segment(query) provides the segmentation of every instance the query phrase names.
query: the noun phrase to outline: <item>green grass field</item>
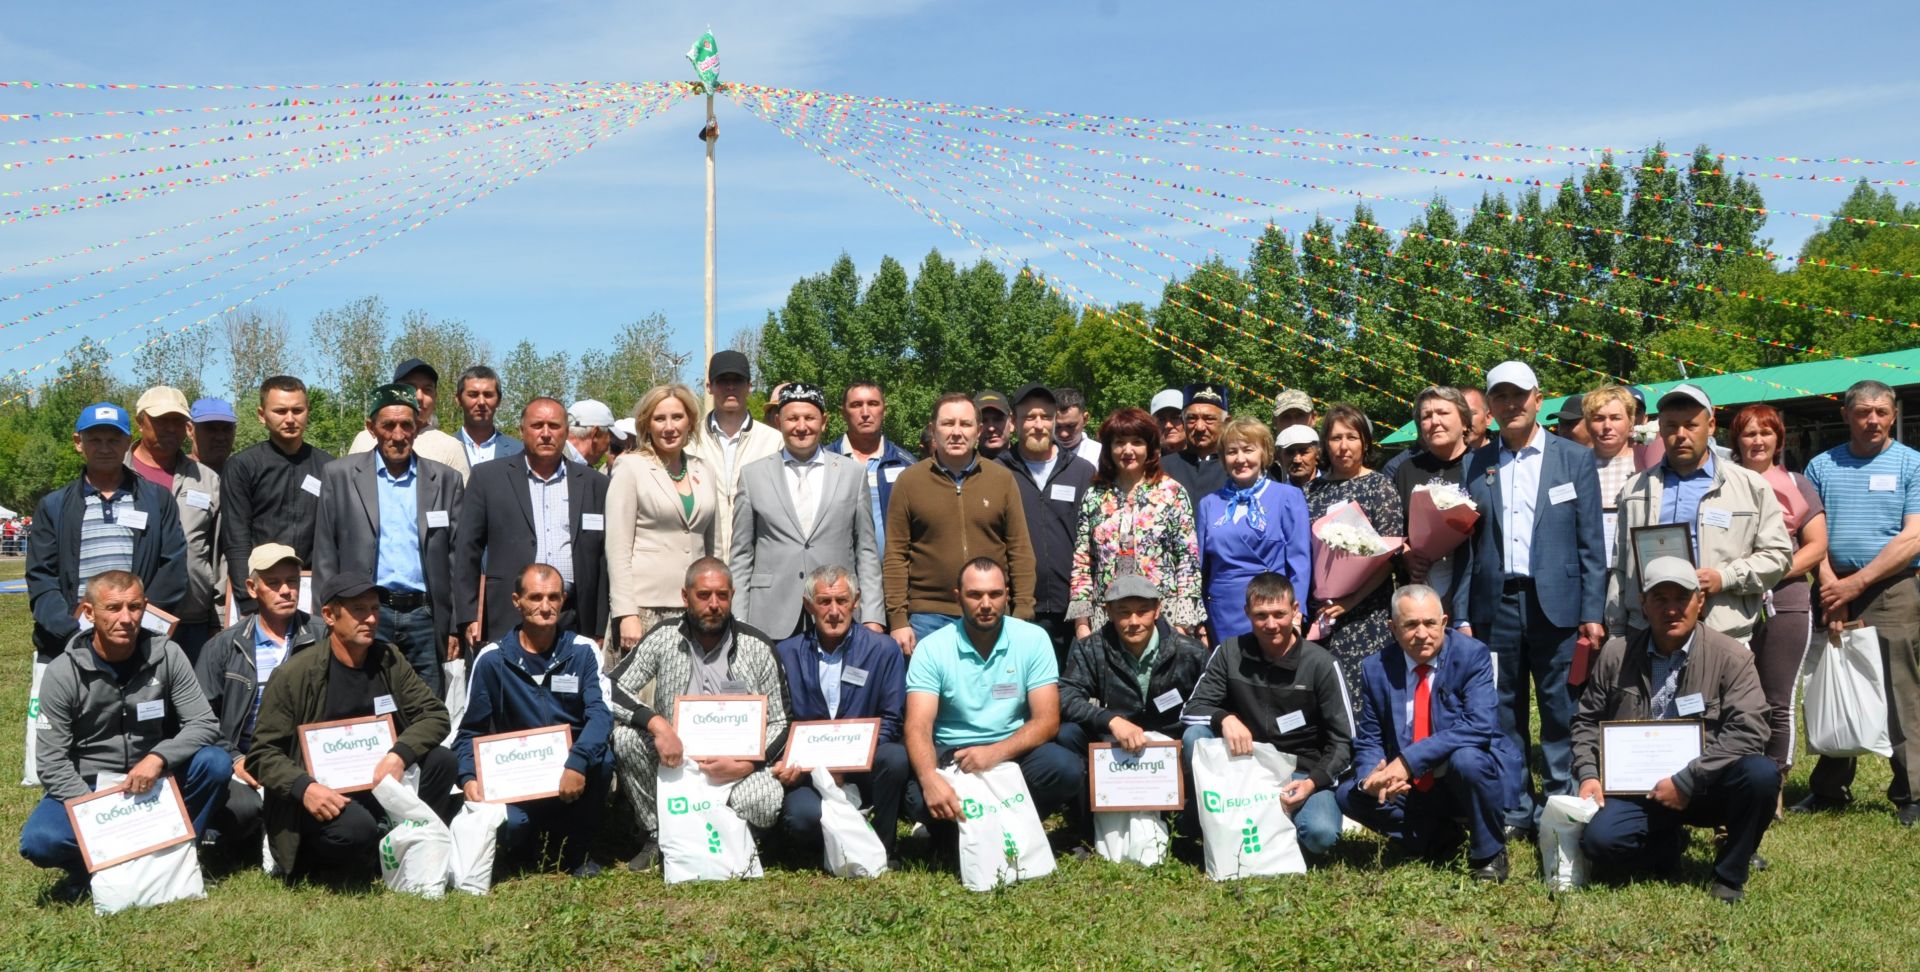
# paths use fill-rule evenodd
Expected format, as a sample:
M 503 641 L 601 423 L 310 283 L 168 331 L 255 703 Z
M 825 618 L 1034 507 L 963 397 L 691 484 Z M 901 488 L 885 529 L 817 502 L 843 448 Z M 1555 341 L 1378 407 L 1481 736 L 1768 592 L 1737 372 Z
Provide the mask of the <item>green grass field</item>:
M 427 969 L 670 968 L 1284 968 L 1395 969 L 1563 967 L 1584 968 L 1912 968 L 1920 964 L 1912 934 L 1920 892 L 1920 832 L 1898 828 L 1882 796 L 1887 768 L 1864 764 L 1854 813 L 1790 821 L 1770 833 L 1762 849 L 1774 866 L 1751 881 L 1745 904 L 1728 909 L 1705 894 L 1710 841 L 1696 834 L 1681 884 L 1646 883 L 1551 896 L 1538 880 L 1535 851 L 1513 847 L 1514 880 L 1499 888 L 1471 885 L 1462 874 L 1413 863 L 1381 864 L 1383 844 L 1368 837 L 1343 839 L 1336 863 L 1302 877 L 1214 885 L 1199 869 L 1175 862 L 1152 870 L 1067 859 L 1052 877 L 985 896 L 965 892 L 954 875 L 919 864 L 868 883 L 836 882 L 785 858 L 761 881 L 665 888 L 659 876 L 615 870 L 591 882 L 544 875 L 507 878 L 488 896 L 425 901 L 388 893 L 376 882 L 350 889 L 290 888 L 253 870 L 211 882 L 208 899 L 101 919 L 89 907 L 43 903 L 58 876 L 29 866 L 11 851 L 0 856 L 0 969 L 327 968 Z M 24 595 L 0 595 L 0 805 L 0 826 L 10 847 L 40 791 L 12 785 L 21 764 L 30 628 Z M 1805 792 L 1805 763 L 1789 783 L 1789 803 Z M 19 560 L 0 562 L 0 579 L 20 576 Z

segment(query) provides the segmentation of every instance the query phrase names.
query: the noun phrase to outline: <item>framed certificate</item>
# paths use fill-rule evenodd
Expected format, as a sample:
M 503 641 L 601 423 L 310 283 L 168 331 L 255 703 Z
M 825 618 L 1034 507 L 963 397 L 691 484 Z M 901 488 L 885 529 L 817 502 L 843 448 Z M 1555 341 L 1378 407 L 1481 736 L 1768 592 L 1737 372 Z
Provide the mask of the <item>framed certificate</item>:
M 1090 800 L 1093 811 L 1173 811 L 1185 807 L 1185 790 L 1180 761 L 1180 743 L 1176 741 L 1150 741 L 1137 753 L 1106 743 L 1093 743 L 1088 746 Z
M 1691 525 L 1682 523 L 1653 525 L 1633 527 L 1630 532 L 1630 540 L 1635 561 L 1636 576 L 1644 577 L 1647 564 L 1660 557 L 1677 557 L 1696 567 Z
M 675 730 L 682 743 L 684 755 L 689 758 L 726 758 L 759 761 L 765 758 L 765 726 L 767 699 L 764 695 L 680 695 L 675 702 Z
M 871 768 L 881 729 L 881 720 L 877 718 L 798 722 L 790 724 L 785 761 L 788 766 L 806 770 L 825 768 L 831 771 L 852 772 L 866 771 Z
M 565 724 L 474 738 L 472 743 L 476 778 L 485 802 L 510 803 L 549 798 L 559 795 L 559 785 L 572 744 L 571 728 Z
M 307 724 L 299 726 L 303 762 L 308 773 L 317 782 L 341 793 L 361 792 L 374 788 L 374 769 L 392 747 L 395 739 L 394 721 L 390 714 Z
M 1601 780 L 1604 792 L 1610 795 L 1645 796 L 1661 780 L 1669 777 L 1703 754 L 1705 733 L 1704 723 L 1696 720 L 1647 720 L 1601 722 Z
M 161 776 L 145 794 L 135 795 L 121 784 L 65 801 L 66 810 L 88 873 L 93 872 L 193 840 L 196 835 L 173 776 Z

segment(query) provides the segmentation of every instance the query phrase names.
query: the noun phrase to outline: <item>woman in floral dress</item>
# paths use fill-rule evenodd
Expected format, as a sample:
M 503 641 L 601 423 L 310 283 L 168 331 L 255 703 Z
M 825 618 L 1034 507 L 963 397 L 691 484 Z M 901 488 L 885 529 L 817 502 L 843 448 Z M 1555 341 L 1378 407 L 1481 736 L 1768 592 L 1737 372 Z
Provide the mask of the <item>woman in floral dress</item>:
M 1306 492 L 1310 520 L 1317 521 L 1342 502 L 1356 503 L 1378 535 L 1392 537 L 1406 536 L 1405 518 L 1400 496 L 1391 479 L 1365 465 L 1373 446 L 1371 426 L 1362 412 L 1349 405 L 1340 404 L 1330 407 L 1320 427 L 1326 461 L 1326 475 L 1308 485 Z M 1361 662 L 1374 652 L 1395 644 L 1390 627 L 1390 603 L 1393 586 L 1392 560 L 1388 560 L 1352 594 L 1336 600 L 1315 599 L 1313 616 L 1320 621 L 1319 643 L 1334 655 L 1347 682 L 1350 699 L 1360 699 Z
M 1140 574 L 1163 591 L 1162 616 L 1176 629 L 1189 634 L 1202 623 L 1200 571 L 1192 502 L 1181 485 L 1160 470 L 1159 430 L 1147 411 L 1134 407 L 1117 411 L 1100 426 L 1101 455 L 1092 485 L 1083 499 L 1071 576 L 1067 617 L 1075 623 L 1075 638 L 1087 637 L 1104 622 L 1097 608 L 1108 584 L 1120 572 Z

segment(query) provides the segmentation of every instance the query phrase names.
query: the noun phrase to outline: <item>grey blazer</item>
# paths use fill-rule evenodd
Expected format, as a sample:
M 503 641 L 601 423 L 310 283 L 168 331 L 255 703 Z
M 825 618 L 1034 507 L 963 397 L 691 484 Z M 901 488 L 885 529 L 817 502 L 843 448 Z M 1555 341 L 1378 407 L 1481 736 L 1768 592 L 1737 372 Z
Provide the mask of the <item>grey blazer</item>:
M 746 464 L 742 470 L 739 490 L 734 501 L 730 562 L 735 578 L 734 615 L 777 641 L 791 636 L 799 627 L 805 574 L 819 566 L 835 563 L 853 572 L 861 593 L 855 621 L 883 623 L 884 614 L 879 557 L 864 464 L 829 450 L 820 451 L 825 464 L 819 474 L 819 508 L 811 532 L 803 534 L 784 471 L 784 451 Z
M 321 590 L 330 576 L 347 571 L 359 571 L 378 581 L 378 538 L 380 522 L 376 465 L 380 460 L 378 450 L 339 458 L 323 469 L 313 549 L 313 590 Z M 417 455 L 416 516 L 421 562 L 433 615 L 436 645 L 443 645 L 454 629 L 452 562 L 454 534 L 464 490 L 459 472 L 445 465 Z

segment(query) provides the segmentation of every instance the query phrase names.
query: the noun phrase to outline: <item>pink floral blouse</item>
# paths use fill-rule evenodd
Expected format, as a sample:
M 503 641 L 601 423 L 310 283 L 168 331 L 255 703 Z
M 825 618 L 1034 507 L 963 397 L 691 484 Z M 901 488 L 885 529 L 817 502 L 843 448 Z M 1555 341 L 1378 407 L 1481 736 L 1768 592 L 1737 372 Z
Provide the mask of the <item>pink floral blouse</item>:
M 1123 556 L 1133 556 L 1141 574 L 1163 591 L 1162 615 L 1169 624 L 1186 628 L 1205 621 L 1200 566 L 1193 505 L 1182 485 L 1164 474 L 1155 481 L 1142 481 L 1124 498 L 1115 484 L 1091 486 L 1083 500 L 1071 574 L 1068 618 L 1099 617 L 1100 598 Z

